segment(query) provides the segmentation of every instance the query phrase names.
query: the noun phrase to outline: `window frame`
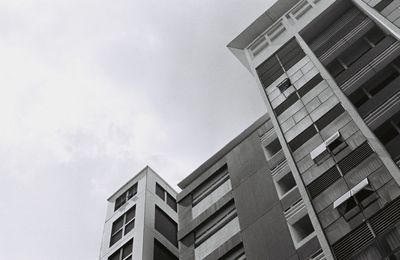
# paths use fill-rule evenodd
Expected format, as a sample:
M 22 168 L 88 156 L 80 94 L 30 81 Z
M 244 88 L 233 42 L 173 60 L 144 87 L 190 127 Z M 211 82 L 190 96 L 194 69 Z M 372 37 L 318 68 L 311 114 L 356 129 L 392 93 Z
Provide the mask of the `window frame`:
M 124 204 L 125 204 L 133 197 L 137 194 L 138 187 L 138 183 L 136 183 L 134 184 L 122 194 L 118 197 L 116 199 L 114 205 L 114 212 L 121 208 Z
M 122 215 L 113 222 L 111 227 L 111 231 L 110 242 L 109 247 L 111 247 L 126 235 L 131 231 L 133 230 L 135 225 L 136 211 L 136 205 L 134 205 Z M 113 233 L 114 225 L 116 222 L 121 221 L 122 218 L 122 223 L 121 227 L 116 230 L 115 229 Z M 114 237 L 121 232 L 121 236 L 117 240 L 113 241 L 113 237 Z M 133 210 L 133 215 L 132 219 L 127 220 L 128 218 L 129 213 L 132 212 Z M 133 225 L 127 232 L 127 226 L 131 224 L 133 223 Z

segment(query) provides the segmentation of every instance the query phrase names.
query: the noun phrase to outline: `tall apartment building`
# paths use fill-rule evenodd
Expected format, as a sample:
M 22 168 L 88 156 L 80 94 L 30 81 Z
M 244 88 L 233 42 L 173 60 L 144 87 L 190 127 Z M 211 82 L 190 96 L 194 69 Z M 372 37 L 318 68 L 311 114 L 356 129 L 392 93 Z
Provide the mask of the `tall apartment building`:
M 303 230 L 313 230 L 326 259 L 400 259 L 400 172 L 398 167 L 400 158 L 400 0 L 279 0 L 233 40 L 228 46 L 231 51 L 255 78 L 265 103 L 292 177 L 299 193 L 301 203 L 305 205 L 305 212 L 295 211 L 289 224 L 291 237 L 297 251 L 307 244 L 307 237 L 301 236 Z M 245 191 L 253 211 L 259 207 L 258 198 L 252 198 L 253 190 Z M 252 254 L 254 249 L 244 244 L 245 254 Z M 289 209 L 298 207 L 298 201 L 292 200 Z M 286 258 L 254 258 L 249 255 L 248 259 L 290 259 Z M 267 241 L 261 241 L 259 247 L 268 247 Z M 232 177 L 232 189 L 241 182 L 235 182 Z M 305 225 L 297 232 L 292 230 L 300 225 Z M 197 187 L 197 182 L 182 188 Z M 179 195 L 180 204 L 185 201 Z M 240 218 L 239 206 L 236 212 Z M 263 192 L 268 193 L 267 186 Z
M 266 114 L 253 124 L 178 184 L 182 190 L 178 195 L 179 228 L 178 232 L 180 260 L 213 260 L 217 259 L 230 260 L 252 259 L 257 260 L 269 259 L 280 260 L 311 259 L 320 260 L 325 259 L 321 247 L 295 180 L 291 172 L 270 119 Z
M 172 188 L 159 176 L 150 168 L 150 167 L 146 167 L 124 185 L 108 199 L 107 210 L 100 255 L 100 260 L 178 260 L 177 224 L 178 217 L 177 214 L 176 191 Z

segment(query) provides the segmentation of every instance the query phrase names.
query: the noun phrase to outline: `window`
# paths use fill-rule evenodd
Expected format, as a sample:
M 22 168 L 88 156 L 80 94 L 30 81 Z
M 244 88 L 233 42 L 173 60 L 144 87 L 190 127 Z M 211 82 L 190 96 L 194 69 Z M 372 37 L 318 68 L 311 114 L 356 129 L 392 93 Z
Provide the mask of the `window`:
M 157 182 L 156 185 L 156 193 L 163 201 L 165 196 L 165 191 Z
M 157 196 L 161 198 L 164 201 L 175 211 L 177 211 L 177 204 L 175 198 L 167 192 L 165 190 L 162 186 L 157 183 L 156 184 L 156 192 Z
M 343 113 L 344 113 L 344 109 L 340 103 L 336 105 L 320 118 L 315 122 L 315 124 L 320 131 L 322 130 L 337 118 Z
M 306 142 L 314 136 L 317 132 L 314 125 L 311 125 L 301 133 L 298 135 L 288 143 L 290 148 L 292 152 L 294 152 L 299 148 Z
M 110 246 L 114 245 L 117 241 L 121 239 L 123 235 L 125 235 L 134 228 L 135 220 L 135 210 L 136 206 L 133 206 L 133 207 L 115 221 L 113 222 L 112 227 L 110 243 Z
M 347 147 L 347 145 L 344 141 L 340 133 L 336 132 L 320 145 L 313 150 L 310 154 L 312 160 L 318 165 L 322 164 L 329 156 L 329 154 L 336 155 L 346 147 Z
M 282 93 L 290 87 L 291 85 L 290 79 L 287 78 L 281 82 L 278 86 L 278 88 L 280 91 Z
M 265 61 L 258 67 L 256 69 L 258 75 L 264 87 L 267 87 L 275 81 L 289 69 L 302 59 L 305 55 L 304 51 L 301 48 L 295 39 L 293 38 L 280 49 L 272 56 Z
M 154 240 L 154 253 L 153 260 L 178 260 L 178 258 L 163 245 L 158 241 L 155 238 Z
M 365 209 L 374 202 L 378 199 L 378 196 L 370 185 L 368 179 L 366 178 L 354 187 L 349 191 L 344 194 L 334 202 L 334 206 L 345 219 L 346 221 L 350 221 L 353 218 L 359 213 L 361 212 L 361 209 Z
M 133 245 L 133 239 L 132 239 L 126 243 L 119 249 L 113 254 L 107 259 L 109 260 L 131 260 L 133 259 L 132 255 Z
M 117 198 L 115 202 L 115 206 L 114 211 L 118 210 L 120 208 L 131 198 L 135 195 L 137 194 L 137 183 L 136 183 L 125 192 Z
M 278 192 L 281 197 L 291 190 L 296 186 L 296 183 L 291 172 L 290 172 L 277 181 L 277 186 Z
M 177 203 L 175 199 L 168 193 L 167 192 L 167 196 L 166 201 L 169 206 L 175 211 L 177 211 Z
M 155 206 L 155 229 L 159 232 L 166 238 L 174 245 L 177 247 L 178 246 L 177 235 L 177 226 L 176 222 L 172 219 L 163 211 L 159 208 L 160 207 Z
M 266 155 L 268 160 L 270 159 L 282 149 L 280 148 L 282 148 L 278 139 L 279 138 L 276 138 L 269 144 L 265 147 Z
M 305 214 L 293 223 L 288 222 L 289 230 L 295 246 L 295 248 L 299 248 L 312 238 L 314 234 L 314 228 L 312 224 L 308 214 Z

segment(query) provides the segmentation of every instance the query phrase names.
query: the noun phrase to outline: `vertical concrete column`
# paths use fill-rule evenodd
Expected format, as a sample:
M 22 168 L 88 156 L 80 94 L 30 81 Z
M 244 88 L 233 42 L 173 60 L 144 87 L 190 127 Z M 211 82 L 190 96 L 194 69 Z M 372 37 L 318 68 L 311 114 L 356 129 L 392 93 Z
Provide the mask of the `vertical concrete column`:
M 306 188 L 302 180 L 293 157 L 290 151 L 286 140 L 283 134 L 283 132 L 277 119 L 273 113 L 273 109 L 267 97 L 261 82 L 257 76 L 255 78 L 260 90 L 268 111 L 272 112 L 271 116 L 271 120 L 274 126 L 277 135 L 279 140 L 282 145 L 282 149 L 284 153 L 294 177 L 297 184 L 298 188 L 308 212 L 308 214 L 313 225 L 318 239 L 322 249 L 327 259 L 334 259 L 333 255 L 328 242 L 323 232 L 320 224 L 316 214 L 307 193 Z M 289 21 L 283 16 L 283 24 L 289 33 L 297 37 L 297 31 L 295 31 Z M 254 64 L 250 62 L 251 66 L 252 74 L 257 75 L 256 68 L 255 68 Z M 251 60 L 247 52 L 247 56 L 251 62 Z

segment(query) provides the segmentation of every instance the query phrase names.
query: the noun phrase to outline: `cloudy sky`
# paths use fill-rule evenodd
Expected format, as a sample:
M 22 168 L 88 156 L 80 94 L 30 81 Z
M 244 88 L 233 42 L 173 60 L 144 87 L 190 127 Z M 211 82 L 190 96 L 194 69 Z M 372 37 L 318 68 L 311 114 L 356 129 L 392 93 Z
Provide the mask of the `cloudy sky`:
M 252 77 L 226 48 L 226 44 L 265 10 L 272 2 L 267 0 L 156 0 L 139 1 L 135 0 L 0 0 L 0 138 L 0 259 L 15 260 L 83 260 L 98 259 L 107 197 L 136 173 L 148 164 L 175 187 L 178 182 L 263 114 L 264 107 Z

